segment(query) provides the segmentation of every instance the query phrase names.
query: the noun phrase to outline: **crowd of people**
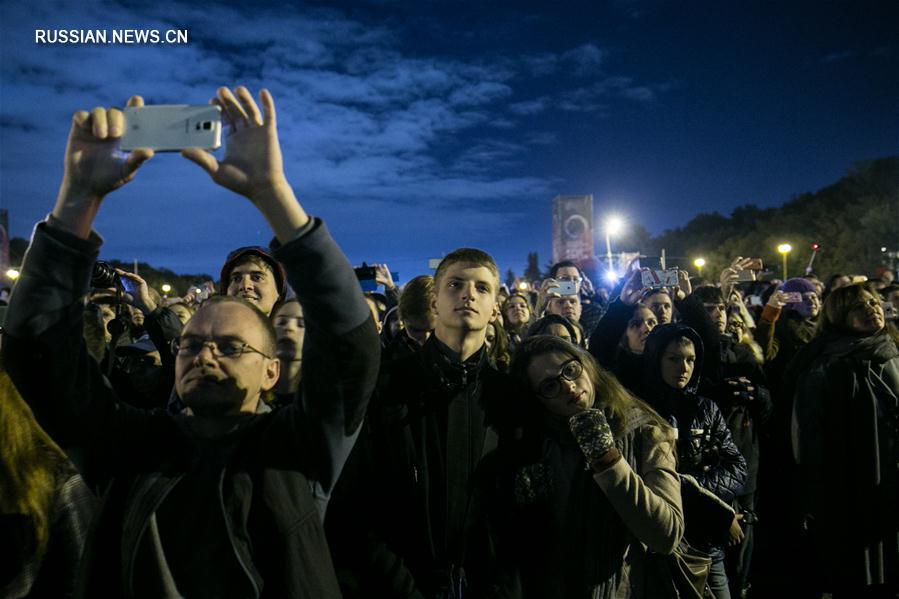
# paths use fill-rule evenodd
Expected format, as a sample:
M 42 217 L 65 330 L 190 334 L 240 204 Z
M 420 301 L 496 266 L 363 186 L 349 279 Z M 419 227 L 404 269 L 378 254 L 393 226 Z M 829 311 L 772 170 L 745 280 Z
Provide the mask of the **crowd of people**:
M 224 256 L 219 283 L 178 298 L 163 298 L 140 277 L 97 261 L 102 240 L 92 226 L 106 196 L 135 179 L 153 151 L 118 152 L 123 113 L 114 108 L 75 112 L 65 154 L 65 171 L 53 212 L 36 227 L 3 324 L 0 388 L 0 597 L 567 598 L 895 597 L 899 591 L 899 337 L 890 307 L 899 303 L 899 288 L 888 269 L 864 283 L 845 275 L 745 282 L 753 261 L 737 256 L 714 282 L 677 272 L 677 284 L 648 284 L 643 269 L 634 266 L 613 290 L 596 286 L 574 262 L 555 263 L 544 280 L 507 289 L 491 256 L 475 248 L 449 252 L 435 270 L 397 287 L 386 264 L 373 267 L 379 292 L 363 292 L 354 270 L 320 219 L 306 214 L 284 173 L 272 95 L 240 87 L 216 92 L 228 134 L 223 159 L 196 148 L 181 152 L 222 186 L 249 200 L 264 215 L 275 237 L 268 246 L 241 247 Z

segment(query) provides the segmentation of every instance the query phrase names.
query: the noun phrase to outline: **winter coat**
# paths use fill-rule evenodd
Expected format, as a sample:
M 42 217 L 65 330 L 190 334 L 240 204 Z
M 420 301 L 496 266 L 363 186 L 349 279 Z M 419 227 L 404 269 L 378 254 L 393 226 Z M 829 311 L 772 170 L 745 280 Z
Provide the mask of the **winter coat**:
M 692 328 L 679 324 L 657 326 L 648 337 L 644 354 L 645 377 L 650 396 L 649 403 L 664 418 L 673 424 L 678 431 L 677 448 L 679 473 L 692 475 L 702 487 L 713 493 L 725 503 L 731 503 L 742 490 L 747 477 L 747 464 L 734 442 L 721 411 L 713 401 L 698 395 L 697 391 L 701 381 L 704 347 L 699 335 Z M 690 379 L 684 389 L 673 389 L 662 380 L 660 366 L 664 351 L 670 342 L 680 337 L 686 337 L 693 342 L 696 357 L 694 369 Z M 691 523 L 688 515 L 685 536 L 691 540 Z
M 720 335 L 720 363 L 722 379 L 712 382 L 705 376 L 701 392 L 715 402 L 721 410 L 733 438 L 735 444 L 747 462 L 748 475 L 741 494 L 750 494 L 756 491 L 759 465 L 761 440 L 773 410 L 771 396 L 766 385 L 766 378 L 761 364 L 757 361 L 749 348 L 733 339 L 730 335 Z M 752 400 L 734 396 L 734 386 L 727 384 L 726 379 L 743 377 L 749 380 L 754 388 Z
M 556 421 L 547 414 L 543 424 L 538 461 L 511 469 L 499 487 L 502 498 L 494 507 L 495 528 L 503 532 L 499 550 L 512 552 L 525 599 L 551 597 L 570 599 L 646 597 L 644 573 L 646 552 L 670 554 L 680 541 L 684 527 L 679 481 L 675 467 L 673 431 L 642 407 L 635 405 L 628 410 L 628 423 L 620 428 L 616 425 L 615 443 L 623 458 L 598 474 L 587 467 L 583 453 L 563 421 Z
M 370 597 L 433 597 L 447 589 L 450 571 L 463 566 L 471 597 L 488 596 L 500 576 L 492 571 L 494 560 L 474 489 L 481 458 L 496 448 L 510 427 L 511 406 L 518 396 L 515 380 L 492 367 L 483 347 L 463 364 L 449 357 L 447 348 L 433 334 L 420 351 L 384 365 L 362 434 L 332 503 L 326 526 L 341 577 L 351 581 L 344 595 Z
M 791 369 L 797 376 L 793 421 L 793 444 L 799 466 L 801 506 L 812 535 L 827 590 L 851 589 L 866 585 L 887 584 L 899 589 L 899 417 L 899 350 L 895 341 L 884 331 L 867 337 L 823 335 L 812 341 L 797 357 Z

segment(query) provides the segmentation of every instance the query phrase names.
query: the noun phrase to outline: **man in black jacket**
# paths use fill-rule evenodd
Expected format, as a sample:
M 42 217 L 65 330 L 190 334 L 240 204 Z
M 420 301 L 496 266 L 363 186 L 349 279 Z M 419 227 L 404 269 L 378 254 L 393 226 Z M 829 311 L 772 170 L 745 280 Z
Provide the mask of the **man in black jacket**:
M 344 588 L 345 596 L 449 598 L 494 596 L 504 584 L 483 527 L 483 506 L 475 483 L 481 458 L 507 437 L 505 419 L 513 414 L 507 403 L 515 396 L 511 379 L 495 369 L 486 356 L 485 337 L 487 324 L 496 316 L 499 273 L 491 257 L 478 249 L 458 249 L 444 258 L 436 271 L 431 306 L 436 319 L 435 330 L 420 351 L 383 366 L 377 393 L 367 417 L 367 433 L 354 452 L 353 469 L 347 472 L 339 509 L 333 504 L 327 524 L 339 567 L 344 566 L 355 589 Z
M 246 87 L 218 89 L 216 99 L 229 130 L 224 160 L 196 148 L 182 153 L 205 169 L 215 182 L 250 199 L 269 221 L 276 237 L 274 255 L 285 266 L 290 280 L 305 282 L 297 296 L 312 320 L 305 345 L 310 373 L 303 379 L 303 402 L 266 414 L 259 398 L 277 382 L 280 364 L 275 355 L 274 332 L 266 315 L 243 298 L 219 297 L 201 308 L 184 328 L 176 358 L 175 389 L 190 413 L 178 416 L 133 408 L 119 400 L 87 353 L 81 333 L 82 301 L 101 241 L 91 227 L 105 195 L 130 181 L 153 152 L 140 149 L 123 158 L 117 150 L 125 122 L 121 110 L 100 108 L 75 114 L 66 152 L 66 169 L 55 208 L 48 220 L 37 226 L 9 312 L 2 361 L 43 426 L 62 444 L 83 447 L 91 464 L 92 486 L 106 489 L 103 507 L 86 550 L 79 592 L 84 597 L 340 597 L 321 524 L 329 495 L 354 442 L 376 375 L 379 352 L 377 336 L 351 267 L 319 220 L 310 218 L 296 200 L 283 172 L 273 99 L 262 90 L 263 115 Z M 136 96 L 128 104 L 143 105 Z

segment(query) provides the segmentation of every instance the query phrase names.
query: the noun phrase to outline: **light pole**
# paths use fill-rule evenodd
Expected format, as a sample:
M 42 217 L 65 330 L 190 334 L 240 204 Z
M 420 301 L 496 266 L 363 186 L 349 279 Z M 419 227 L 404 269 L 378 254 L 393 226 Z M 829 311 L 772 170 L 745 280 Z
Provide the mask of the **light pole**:
M 617 235 L 621 230 L 623 226 L 623 222 L 621 218 L 617 216 L 610 216 L 605 223 L 605 237 L 607 253 L 608 266 L 609 272 L 615 272 L 613 265 L 610 239 L 612 235 Z
M 706 260 L 704 258 L 700 257 L 694 260 L 694 266 L 697 268 L 698 272 L 698 276 L 701 277 L 702 275 L 702 269 L 705 265 L 706 264 Z
M 783 243 L 777 246 L 777 250 L 782 256 L 783 279 L 786 281 L 788 277 L 787 274 L 787 261 L 789 252 L 791 252 L 792 246 L 788 243 Z

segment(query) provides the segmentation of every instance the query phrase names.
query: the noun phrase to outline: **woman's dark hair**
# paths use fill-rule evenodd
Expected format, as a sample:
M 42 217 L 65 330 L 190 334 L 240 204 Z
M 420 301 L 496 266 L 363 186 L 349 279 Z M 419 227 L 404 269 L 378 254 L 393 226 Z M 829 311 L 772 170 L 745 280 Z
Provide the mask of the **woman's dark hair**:
M 570 343 L 580 345 L 582 348 L 585 341 L 583 327 L 577 322 L 560 315 L 554 314 L 548 314 L 534 322 L 529 326 L 526 333 L 526 337 L 542 335 L 548 335 L 547 331 L 551 325 L 555 324 L 563 326 L 568 332 L 572 341 Z M 580 340 L 576 344 L 575 340 Z
M 652 415 L 657 424 L 667 424 L 649 406 L 629 392 L 612 373 L 601 367 L 586 350 L 553 335 L 539 335 L 526 338 L 516 350 L 509 373 L 521 382 L 527 393 L 526 411 L 530 418 L 546 418 L 546 411 L 530 385 L 528 369 L 532 361 L 539 356 L 552 353 L 559 353 L 577 359 L 582 365 L 593 385 L 595 396 L 595 407 L 605 409 L 611 413 L 610 423 L 616 435 L 626 429 L 629 408 L 636 405 Z
M 726 303 L 721 289 L 717 287 L 709 285 L 700 285 L 702 286 L 695 287 L 692 294 L 703 303 L 719 303 L 721 304 Z
M 510 366 L 511 358 L 509 351 L 509 339 L 508 335 L 503 327 L 498 325 L 497 320 L 488 324 L 493 326 L 495 333 L 494 341 L 488 353 L 489 357 L 494 361 L 498 369 L 504 372 L 508 371 Z
M 850 329 L 849 324 L 850 313 L 862 300 L 862 294 L 866 292 L 879 302 L 881 297 L 870 282 L 853 284 L 835 289 L 830 293 L 824 303 L 818 321 L 817 336 L 828 334 L 857 336 L 858 334 Z M 899 333 L 893 323 L 887 321 L 884 328 L 897 344 L 899 344 Z

